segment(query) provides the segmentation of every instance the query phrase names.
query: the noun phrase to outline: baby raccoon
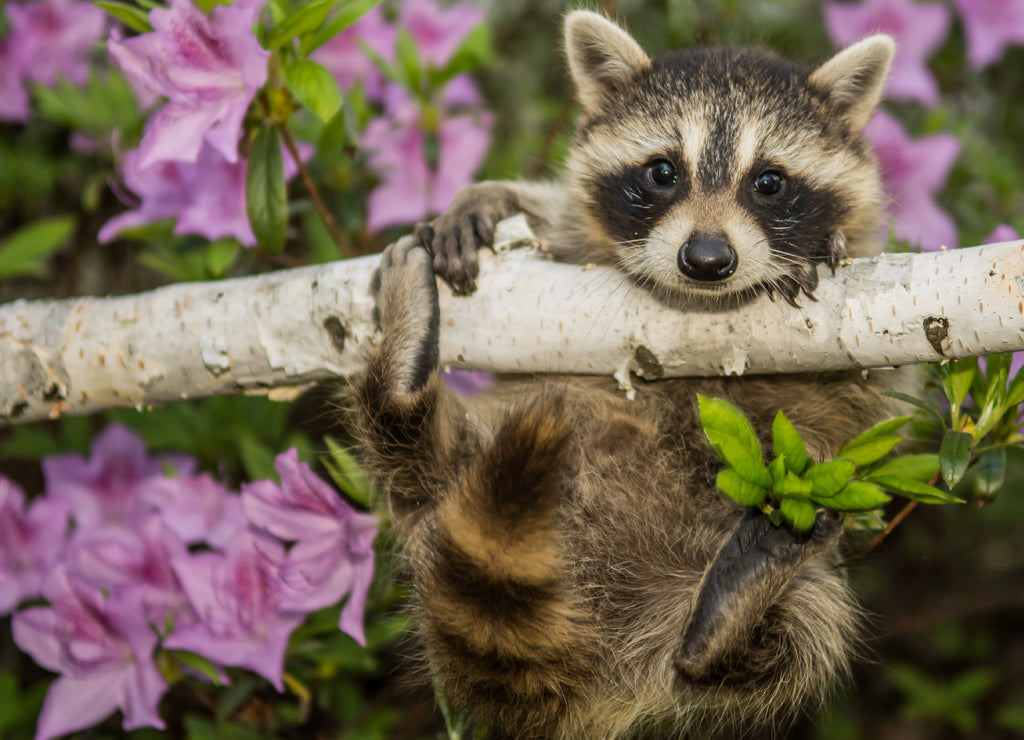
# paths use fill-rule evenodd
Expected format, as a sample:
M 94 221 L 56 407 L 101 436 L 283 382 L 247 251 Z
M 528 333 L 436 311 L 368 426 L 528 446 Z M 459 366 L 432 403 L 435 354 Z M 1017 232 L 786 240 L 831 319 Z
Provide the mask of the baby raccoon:
M 856 609 L 832 561 L 843 523 L 821 512 L 810 534 L 801 537 L 725 500 L 714 489 L 719 464 L 699 425 L 695 394 L 724 397 L 747 413 L 766 443 L 774 413 L 782 408 L 819 460 L 878 418 L 884 372 L 666 380 L 640 384 L 628 401 L 611 378 L 505 378 L 493 392 L 461 400 L 446 389 L 438 373 L 439 312 L 435 274 L 465 293 L 474 289 L 477 248 L 490 242 L 496 221 L 522 211 L 559 260 L 612 264 L 687 316 L 686 306 L 710 304 L 724 310 L 763 291 L 791 302 L 813 298 L 819 262 L 834 268 L 842 257 L 876 254 L 881 194 L 876 162 L 861 133 L 879 99 L 894 50 L 890 38 L 876 35 L 848 48 L 814 70 L 753 50 L 703 49 L 649 57 L 628 33 L 598 14 L 575 10 L 565 21 L 566 55 L 582 109 L 564 183 L 481 183 L 462 192 L 447 213 L 385 251 L 374 285 L 382 337 L 357 388 L 367 466 L 386 493 L 411 571 L 418 636 L 429 671 L 454 704 L 506 736 L 518 738 L 621 738 L 653 733 L 673 736 L 744 727 L 790 717 L 845 673 L 854 637 Z

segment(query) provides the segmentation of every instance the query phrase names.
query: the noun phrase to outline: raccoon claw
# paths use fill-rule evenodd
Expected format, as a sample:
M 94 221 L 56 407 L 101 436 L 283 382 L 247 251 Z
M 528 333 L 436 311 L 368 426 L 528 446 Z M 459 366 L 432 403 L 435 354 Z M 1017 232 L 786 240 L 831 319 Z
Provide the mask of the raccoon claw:
M 371 282 L 371 291 L 375 299 L 374 320 L 382 331 L 383 341 L 396 355 L 393 359 L 393 366 L 397 368 L 400 382 L 406 392 L 413 392 L 422 387 L 439 363 L 439 331 L 440 321 L 437 285 L 429 254 L 411 238 L 404 238 L 388 247 L 383 254 Z
M 450 215 L 446 213 L 430 224 L 419 224 L 414 231 L 416 240 L 428 250 L 433 258 L 434 271 L 449 283 L 456 294 L 468 295 L 475 291 L 478 266 L 477 249 L 486 243 L 474 226 L 473 214 L 468 214 L 461 222 L 456 221 L 458 213 Z M 493 227 L 490 234 L 493 238 Z

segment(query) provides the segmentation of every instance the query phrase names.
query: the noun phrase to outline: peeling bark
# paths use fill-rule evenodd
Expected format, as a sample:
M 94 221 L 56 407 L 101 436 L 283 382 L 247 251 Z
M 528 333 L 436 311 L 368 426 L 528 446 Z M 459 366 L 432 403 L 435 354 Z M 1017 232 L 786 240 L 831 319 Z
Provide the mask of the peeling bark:
M 627 388 L 632 373 L 645 378 L 790 372 L 909 364 L 1024 349 L 1024 240 L 938 253 L 888 255 L 841 264 L 834 279 L 824 266 L 815 298 L 796 308 L 762 298 L 736 310 L 670 310 L 613 269 L 551 263 L 537 247 L 510 249 L 533 241 L 521 216 L 499 226 L 499 254 L 483 253 L 477 293 L 459 298 L 441 284 L 441 361 L 444 366 L 511 372 L 614 374 Z M 287 398 L 314 381 L 356 373 L 375 334 L 368 286 L 378 258 L 374 256 L 232 280 L 174 285 L 134 296 L 53 301 L 17 301 L 0 307 L 0 424 L 85 413 L 116 406 L 143 407 L 179 399 L 239 392 L 259 392 Z

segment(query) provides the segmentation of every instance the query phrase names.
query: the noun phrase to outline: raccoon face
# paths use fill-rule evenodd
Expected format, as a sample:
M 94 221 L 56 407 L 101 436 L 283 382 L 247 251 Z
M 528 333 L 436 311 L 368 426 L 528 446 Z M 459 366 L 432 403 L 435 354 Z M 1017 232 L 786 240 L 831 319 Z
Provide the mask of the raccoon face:
M 875 254 L 882 192 L 876 162 L 860 132 L 879 100 L 894 48 L 890 38 L 876 35 L 848 48 L 815 71 L 759 51 L 708 49 L 668 54 L 650 59 L 624 30 L 595 16 L 572 16 L 566 30 L 570 67 L 584 109 L 569 163 L 571 188 L 585 241 L 598 251 L 596 257 L 616 264 L 662 297 L 709 303 L 740 301 L 763 291 L 794 302 L 801 291 L 813 297 L 819 262 L 834 268 L 842 257 Z

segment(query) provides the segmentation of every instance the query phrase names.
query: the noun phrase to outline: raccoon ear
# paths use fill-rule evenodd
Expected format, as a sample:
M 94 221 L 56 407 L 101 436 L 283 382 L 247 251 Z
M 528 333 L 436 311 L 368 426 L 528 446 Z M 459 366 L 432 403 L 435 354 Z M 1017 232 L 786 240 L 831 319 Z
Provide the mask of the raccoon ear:
M 878 34 L 866 38 L 842 50 L 814 71 L 809 78 L 811 84 L 827 92 L 831 99 L 854 130 L 860 131 L 871 117 L 881 97 L 895 51 L 895 42 L 889 35 Z
M 577 90 L 577 95 L 585 110 L 595 110 L 611 86 L 627 82 L 634 74 L 650 66 L 650 59 L 642 48 L 626 31 L 597 13 L 578 10 L 568 14 L 565 23 L 565 40 L 569 69 Z

